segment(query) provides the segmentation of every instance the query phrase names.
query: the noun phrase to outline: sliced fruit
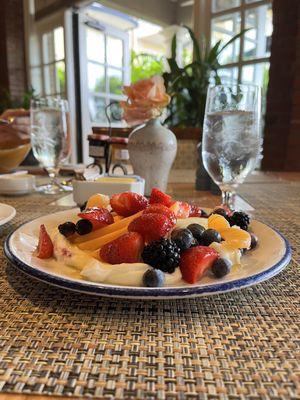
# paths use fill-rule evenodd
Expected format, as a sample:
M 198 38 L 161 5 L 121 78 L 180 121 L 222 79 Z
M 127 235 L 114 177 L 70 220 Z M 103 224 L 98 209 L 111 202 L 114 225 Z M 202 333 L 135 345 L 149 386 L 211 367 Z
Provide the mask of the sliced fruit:
M 162 214 L 152 213 L 146 213 L 137 218 L 130 223 L 128 227 L 128 231 L 137 232 L 141 234 L 146 242 L 150 242 L 158 239 L 167 235 L 174 226 L 175 224 L 166 216 Z
M 39 235 L 39 239 L 38 246 L 35 253 L 38 258 L 45 259 L 52 257 L 53 253 L 53 244 L 51 239 L 49 235 L 46 230 L 45 226 L 43 224 L 40 226 Z
M 176 225 L 177 228 L 186 228 L 190 225 L 193 224 L 197 224 L 201 225 L 205 228 L 207 229 L 207 223 L 208 219 L 206 218 L 193 217 L 189 217 L 189 218 L 182 219 L 178 219 Z
M 139 233 L 135 232 L 129 232 L 106 244 L 100 249 L 100 256 L 102 260 L 111 264 L 130 263 L 134 263 L 139 261 L 141 252 L 142 252 L 144 246 L 144 242 L 142 237 Z
M 149 203 L 147 199 L 143 196 L 137 193 L 131 192 L 125 192 L 123 193 L 111 195 L 110 204 L 113 210 L 118 214 L 125 217 L 130 216 L 140 211 L 145 209 Z
M 226 242 L 228 241 L 223 241 L 220 243 L 215 242 L 211 243 L 209 247 L 215 249 L 218 253 L 221 258 L 229 259 L 233 265 L 240 265 L 241 263 L 241 253 L 239 249 L 234 248 L 233 249 L 231 245 Z
M 211 267 L 213 263 L 218 257 L 218 253 L 213 249 L 209 247 L 201 246 L 197 246 L 184 251 L 181 255 L 180 268 L 182 275 L 183 279 L 187 282 L 192 284 L 195 283 L 201 279 L 206 271 Z
M 168 207 L 172 204 L 173 200 L 172 200 L 171 196 L 168 195 L 156 188 L 153 188 L 151 192 L 149 203 L 150 201 L 150 204 L 162 204 Z
M 190 205 L 190 208 L 189 217 L 200 217 L 204 216 L 205 212 L 199 207 L 195 205 Z
M 219 232 L 220 233 L 222 233 L 222 231 L 230 228 L 230 225 L 228 221 L 222 216 L 218 214 L 211 214 L 208 219 L 208 228 L 211 228 Z
M 217 206 L 214 208 L 212 213 L 216 213 L 225 216 L 231 216 L 233 212 L 227 205 L 223 204 L 218 206 Z
M 173 211 L 169 208 L 165 206 L 162 204 L 150 204 L 150 206 L 145 209 L 143 213 L 143 214 L 147 214 L 152 213 L 162 214 L 166 216 L 167 216 L 175 225 L 177 220 L 175 215 Z
M 95 207 L 100 208 L 107 208 L 107 207 L 110 203 L 110 201 L 109 196 L 102 194 L 98 193 L 93 195 L 88 199 L 85 209 L 86 208 L 91 208 Z
M 241 229 L 237 227 L 232 227 L 223 231 L 222 232 L 222 237 L 227 243 L 229 245 L 234 249 L 240 249 L 244 248 L 246 249 L 250 248 L 251 242 L 251 236 L 248 232 Z
M 89 208 L 85 210 L 85 211 L 78 214 L 80 218 L 86 219 L 91 221 L 94 229 L 98 229 L 104 226 L 109 225 L 114 223 L 114 221 L 113 217 L 109 211 L 105 208 L 101 208 L 96 207 L 92 208 Z
M 100 248 L 107 243 L 108 243 L 119 237 L 127 232 L 127 227 L 124 227 L 120 229 L 109 233 L 103 236 L 96 238 L 92 240 L 77 244 L 78 247 L 83 250 L 87 250 L 91 251 L 96 250 Z
M 139 212 L 129 217 L 124 218 L 115 222 L 114 223 L 94 231 L 86 235 L 81 237 L 77 237 L 74 239 L 74 243 L 77 244 L 92 241 L 103 236 L 126 227 L 127 230 L 127 227 L 132 220 L 139 217 L 142 213 L 142 211 Z
M 170 208 L 178 219 L 187 218 L 190 216 L 191 207 L 188 203 L 179 201 L 175 201 L 170 207 Z

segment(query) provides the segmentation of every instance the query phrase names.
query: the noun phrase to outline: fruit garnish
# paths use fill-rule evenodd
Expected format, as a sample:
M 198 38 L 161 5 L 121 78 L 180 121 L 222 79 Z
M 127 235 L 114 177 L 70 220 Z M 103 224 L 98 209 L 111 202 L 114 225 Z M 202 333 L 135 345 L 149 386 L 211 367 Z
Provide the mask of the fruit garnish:
M 242 212 L 235 212 L 229 217 L 230 226 L 237 226 L 246 231 L 248 230 L 248 227 L 250 222 L 250 218 L 246 213 Z
M 158 240 L 151 243 L 145 247 L 142 253 L 142 258 L 144 262 L 152 266 L 152 267 L 168 273 L 173 273 L 176 267 L 178 267 L 180 259 L 180 250 L 174 241 L 169 239 L 162 238 Z
M 90 208 L 85 210 L 85 211 L 78 214 L 79 217 L 85 219 L 89 220 L 92 222 L 94 230 L 110 224 L 114 223 L 114 221 L 113 217 L 109 211 L 105 208 L 101 208 L 95 207 L 94 208 Z
M 153 188 L 151 192 L 150 197 L 149 203 L 152 204 L 162 204 L 168 207 L 172 204 L 173 200 L 172 200 L 171 196 L 168 195 L 156 188 Z
M 208 228 L 210 228 L 214 229 L 219 232 L 222 233 L 223 230 L 230 228 L 230 225 L 226 218 L 223 216 L 219 214 L 211 214 L 208 219 Z
M 233 265 L 236 265 L 241 263 L 241 253 L 240 249 L 236 249 L 232 248 L 232 246 L 225 241 L 223 241 L 220 243 L 214 242 L 210 244 L 209 248 L 210 247 L 216 250 L 221 258 L 225 258 L 230 260 Z
M 248 232 L 237 227 L 232 227 L 223 231 L 222 232 L 222 237 L 232 249 L 240 249 L 244 248 L 246 249 L 250 248 L 251 242 L 251 237 L 249 233 Z
M 90 220 L 86 219 L 80 219 L 76 224 L 76 232 L 80 235 L 85 235 L 89 233 L 93 230 L 93 224 Z
M 189 217 L 202 217 L 206 215 L 206 213 L 199 207 L 195 205 L 190 205 L 190 208 Z
M 143 278 L 143 285 L 146 287 L 161 287 L 164 285 L 165 277 L 164 273 L 161 271 L 157 269 L 149 269 L 144 273 Z
M 147 199 L 143 196 L 137 193 L 131 192 L 125 192 L 123 193 L 111 195 L 110 204 L 113 210 L 118 214 L 125 217 L 130 216 L 140 211 L 145 209 L 149 203 Z
M 59 231 L 63 236 L 68 237 L 72 236 L 76 231 L 76 227 L 75 223 L 69 221 L 59 225 L 58 228 Z
M 201 241 L 201 237 L 203 233 L 206 229 L 202 225 L 195 223 L 188 225 L 187 228 L 192 234 L 195 239 L 200 243 Z
M 129 232 L 119 237 L 111 242 L 104 245 L 100 250 L 100 258 L 104 261 L 111 264 L 130 263 L 134 263 L 139 261 L 142 250 L 144 246 L 144 242 L 142 237 L 139 233 L 135 232 Z
M 170 208 L 174 213 L 177 218 L 181 219 L 190 217 L 191 206 L 186 202 L 176 201 L 170 206 Z
M 102 194 L 99 193 L 92 195 L 88 200 L 85 208 L 91 208 L 95 207 L 100 208 L 106 208 L 110 203 L 110 201 L 109 196 Z
M 225 217 L 226 216 L 231 216 L 233 212 L 228 206 L 223 204 L 224 205 L 221 205 L 217 206 L 213 209 L 212 214 L 217 214 L 221 215 Z
M 206 229 L 201 236 L 200 244 L 205 246 L 209 246 L 211 243 L 215 242 L 220 243 L 222 238 L 219 232 L 213 229 Z
M 183 279 L 187 282 L 192 284 L 195 283 L 202 278 L 205 272 L 211 267 L 213 263 L 218 257 L 218 253 L 213 249 L 208 247 L 202 246 L 196 246 L 185 251 L 181 253 L 180 268 Z
M 223 258 L 219 258 L 215 260 L 212 265 L 212 271 L 215 277 L 217 278 L 221 278 L 228 274 L 230 272 L 232 265 L 231 261 L 229 259 Z
M 53 244 L 51 239 L 49 235 L 46 230 L 45 226 L 43 224 L 40 226 L 39 235 L 39 239 L 37 248 L 35 253 L 38 258 L 43 259 L 47 259 L 53 256 Z
M 154 213 L 162 214 L 166 216 L 167 216 L 175 225 L 177 220 L 175 215 L 173 211 L 169 208 L 165 206 L 162 204 L 151 204 L 144 210 L 143 214 Z
M 194 242 L 194 237 L 192 233 L 189 229 L 176 229 L 172 231 L 171 238 L 174 241 L 181 251 L 186 250 L 193 246 Z
M 173 221 L 172 221 L 166 216 L 162 214 L 152 213 L 146 213 L 135 219 L 130 223 L 128 227 L 128 231 L 137 232 L 141 234 L 146 242 L 150 243 L 149 242 L 160 239 L 162 237 L 166 236 L 175 225 Z

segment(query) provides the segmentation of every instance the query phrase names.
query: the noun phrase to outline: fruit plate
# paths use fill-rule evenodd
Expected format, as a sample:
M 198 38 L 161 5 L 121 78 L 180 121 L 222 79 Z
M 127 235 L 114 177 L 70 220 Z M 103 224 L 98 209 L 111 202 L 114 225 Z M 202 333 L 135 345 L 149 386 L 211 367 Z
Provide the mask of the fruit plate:
M 7 257 L 16 268 L 29 275 L 39 280 L 64 289 L 92 295 L 119 298 L 152 299 L 169 299 L 194 297 L 212 295 L 241 289 L 272 278 L 287 266 L 291 258 L 291 251 L 289 243 L 284 236 L 274 229 L 264 223 L 254 220 L 251 224 L 252 229 L 259 239 L 259 246 L 242 257 L 242 267 L 232 270 L 228 275 L 221 279 L 217 279 L 210 276 L 205 276 L 196 284 L 188 284 L 183 281 L 175 285 L 156 288 L 134 287 L 94 283 L 81 278 L 78 271 L 66 266 L 58 266 L 54 260 L 42 260 L 32 256 L 32 252 L 38 241 L 39 225 L 44 224 L 49 231 L 63 221 L 76 220 L 78 209 L 59 212 L 38 218 L 21 226 L 8 236 L 4 245 L 4 250 Z

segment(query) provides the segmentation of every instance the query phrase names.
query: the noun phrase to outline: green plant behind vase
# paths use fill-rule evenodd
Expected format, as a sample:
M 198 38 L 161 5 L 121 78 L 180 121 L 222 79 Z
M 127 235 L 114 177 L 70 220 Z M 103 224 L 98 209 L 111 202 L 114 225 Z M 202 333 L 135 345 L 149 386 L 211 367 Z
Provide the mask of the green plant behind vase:
M 22 97 L 22 99 L 18 100 L 12 98 L 11 94 L 7 90 L 3 89 L 1 90 L 0 88 L 0 114 L 1 114 L 7 109 L 23 108 L 27 110 L 28 109 L 30 108 L 30 100 L 32 99 L 36 99 L 39 97 L 36 93 L 35 91 L 32 87 L 25 91 Z
M 218 74 L 218 70 L 221 66 L 218 60 L 220 55 L 226 47 L 242 36 L 248 29 L 242 31 L 223 45 L 221 39 L 210 49 L 208 43 L 203 40 L 203 46 L 200 46 L 193 31 L 189 27 L 184 26 L 188 31 L 193 44 L 194 56 L 194 61 L 183 67 L 179 67 L 176 60 L 176 53 L 177 43 L 175 34 L 172 39 L 171 58 L 167 59 L 170 71 L 163 74 L 168 94 L 171 96 L 171 101 L 168 107 L 168 116 L 164 123 L 176 127 L 202 127 L 204 117 L 207 89 L 212 78 L 216 84 L 221 84 L 221 80 Z

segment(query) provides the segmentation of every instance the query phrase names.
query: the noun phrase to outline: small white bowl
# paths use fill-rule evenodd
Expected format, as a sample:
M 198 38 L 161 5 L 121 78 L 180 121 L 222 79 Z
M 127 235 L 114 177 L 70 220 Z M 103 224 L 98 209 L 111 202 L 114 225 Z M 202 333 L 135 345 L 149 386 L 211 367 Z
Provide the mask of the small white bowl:
M 35 176 L 26 173 L 22 174 L 21 172 L 16 174 L 7 174 L 0 176 L 0 193 L 6 195 L 20 195 L 29 193 L 33 191 L 35 187 Z

